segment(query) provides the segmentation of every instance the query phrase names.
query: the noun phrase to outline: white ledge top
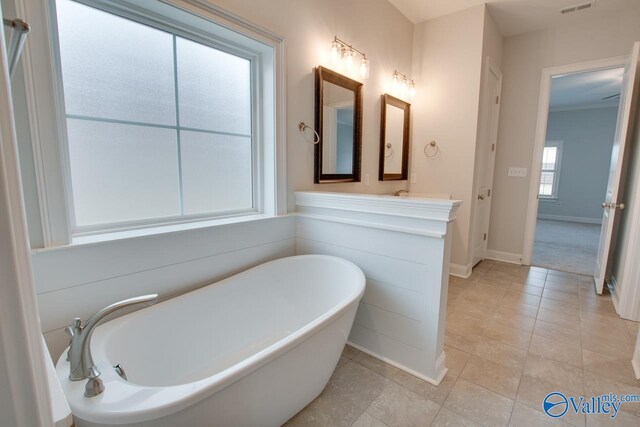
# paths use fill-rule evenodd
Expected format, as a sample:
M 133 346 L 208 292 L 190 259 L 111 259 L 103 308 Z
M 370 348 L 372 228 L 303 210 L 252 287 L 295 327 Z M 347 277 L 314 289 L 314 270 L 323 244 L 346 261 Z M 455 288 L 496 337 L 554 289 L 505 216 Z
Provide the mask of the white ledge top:
M 399 197 L 391 195 L 387 195 L 309 191 L 299 191 L 295 193 L 297 206 L 362 212 L 437 220 L 447 222 L 455 219 L 455 211 L 463 202 L 459 200 L 453 200 L 406 196 Z

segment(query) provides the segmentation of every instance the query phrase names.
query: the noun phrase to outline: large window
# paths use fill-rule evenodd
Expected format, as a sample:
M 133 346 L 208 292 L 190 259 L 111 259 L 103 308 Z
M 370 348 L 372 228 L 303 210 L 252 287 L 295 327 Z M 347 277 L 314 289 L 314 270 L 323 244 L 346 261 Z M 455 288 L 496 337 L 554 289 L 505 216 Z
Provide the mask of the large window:
M 562 141 L 554 141 L 552 142 L 547 142 L 543 150 L 542 168 L 539 193 L 539 198 L 558 198 L 558 190 L 560 169 L 560 165 L 562 154 Z
M 256 127 L 261 113 L 256 93 L 260 64 L 251 51 L 237 42 L 225 43 L 220 36 L 146 20 L 120 13 L 116 14 L 70 0 L 57 0 L 58 35 L 66 124 L 70 217 L 72 232 L 80 233 L 162 223 L 260 212 L 260 139 Z

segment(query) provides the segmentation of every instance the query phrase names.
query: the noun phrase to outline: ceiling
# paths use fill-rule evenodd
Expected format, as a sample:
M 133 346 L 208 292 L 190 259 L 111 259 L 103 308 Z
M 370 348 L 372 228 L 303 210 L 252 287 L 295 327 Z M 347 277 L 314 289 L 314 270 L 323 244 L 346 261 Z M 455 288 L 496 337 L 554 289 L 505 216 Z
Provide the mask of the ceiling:
M 588 2 L 590 0 L 388 0 L 415 24 L 486 3 L 503 36 L 507 37 L 582 20 L 600 19 L 617 14 L 624 10 L 633 9 L 640 10 L 640 0 L 595 0 L 595 4 L 589 9 L 563 15 L 559 11 L 564 8 Z
M 622 83 L 624 70 L 623 68 L 610 69 L 556 76 L 552 80 L 550 103 L 550 110 L 567 109 L 573 108 L 617 106 L 619 103 L 619 95 Z

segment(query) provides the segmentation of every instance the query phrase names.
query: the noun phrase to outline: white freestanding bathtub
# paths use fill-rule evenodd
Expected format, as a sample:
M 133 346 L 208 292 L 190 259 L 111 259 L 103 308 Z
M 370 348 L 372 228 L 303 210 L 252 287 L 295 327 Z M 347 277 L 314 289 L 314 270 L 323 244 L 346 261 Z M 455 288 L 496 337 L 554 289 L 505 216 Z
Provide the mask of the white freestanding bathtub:
M 336 366 L 352 325 L 358 305 L 366 287 L 362 270 L 350 262 L 330 256 L 306 255 L 271 261 L 219 282 L 106 323 L 95 330 L 91 345 L 94 361 L 102 373 L 105 391 L 95 398 L 83 397 L 85 382 L 68 380 L 69 366 L 64 353 L 57 364 L 57 374 L 70 405 L 77 426 L 121 425 L 182 427 L 211 426 L 278 426 L 285 422 L 321 393 Z M 112 367 L 118 363 L 124 368 L 129 381 L 121 378 Z

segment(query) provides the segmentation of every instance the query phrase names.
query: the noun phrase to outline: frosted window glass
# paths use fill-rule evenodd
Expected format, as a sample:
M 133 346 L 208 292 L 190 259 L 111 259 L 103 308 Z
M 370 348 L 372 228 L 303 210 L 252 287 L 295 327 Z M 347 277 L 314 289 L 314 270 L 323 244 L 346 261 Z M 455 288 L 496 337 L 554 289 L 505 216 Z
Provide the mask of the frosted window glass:
M 175 130 L 140 126 L 108 123 L 69 119 L 67 123 L 72 183 L 77 225 L 82 226 L 156 218 L 180 215 L 177 137 Z
M 58 0 L 57 6 L 61 60 L 66 110 L 67 114 L 168 125 L 176 125 L 173 49 L 173 35 L 69 0 Z
M 184 127 L 251 135 L 250 61 L 195 42 L 177 37 L 177 58 L 180 125 Z
M 252 182 L 251 139 L 247 137 L 241 137 L 186 131 L 181 131 L 181 141 L 183 172 L 183 199 L 185 215 L 214 212 L 252 209 Z

